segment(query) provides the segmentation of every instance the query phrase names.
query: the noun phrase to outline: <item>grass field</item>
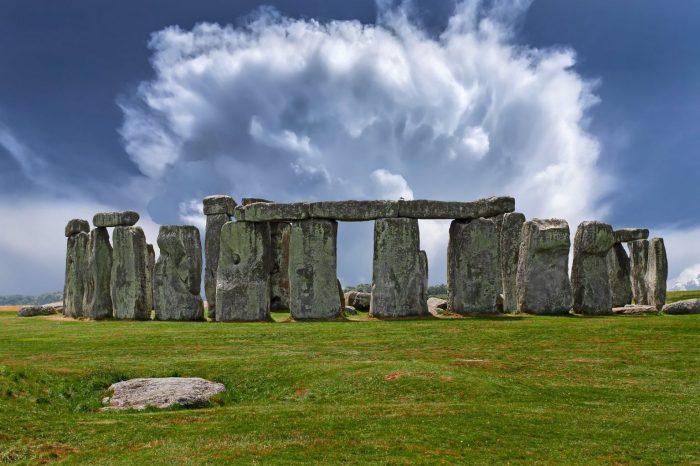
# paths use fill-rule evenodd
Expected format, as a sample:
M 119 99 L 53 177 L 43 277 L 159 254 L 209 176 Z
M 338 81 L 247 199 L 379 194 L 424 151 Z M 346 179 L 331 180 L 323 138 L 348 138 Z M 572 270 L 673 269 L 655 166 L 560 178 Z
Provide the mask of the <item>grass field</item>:
M 56 460 L 97 464 L 202 464 L 206 463 L 283 464 L 444 464 L 465 463 L 626 464 L 633 463 L 700 464 L 700 316 L 605 317 L 601 318 L 508 316 L 489 319 L 445 319 L 381 322 L 358 317 L 361 322 L 250 324 L 143 322 L 80 322 L 56 317 L 18 318 L 8 312 L 0 313 L 0 462 L 35 463 Z M 109 384 L 128 377 L 197 376 L 223 382 L 229 389 L 207 409 L 114 413 L 99 410 Z

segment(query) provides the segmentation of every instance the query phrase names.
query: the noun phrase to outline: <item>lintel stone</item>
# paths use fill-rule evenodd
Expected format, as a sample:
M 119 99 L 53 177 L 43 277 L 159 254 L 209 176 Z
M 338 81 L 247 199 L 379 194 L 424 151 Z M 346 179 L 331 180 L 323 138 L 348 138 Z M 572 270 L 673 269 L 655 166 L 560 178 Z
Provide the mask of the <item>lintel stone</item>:
M 134 211 L 124 211 L 122 212 L 107 212 L 97 213 L 93 218 L 93 225 L 96 227 L 107 227 L 128 226 L 132 226 L 136 224 L 140 217 L 138 213 Z
M 373 220 L 379 218 L 387 218 L 398 217 L 399 209 L 399 201 L 375 200 L 349 200 L 345 201 L 338 201 L 318 202 L 309 204 L 309 214 L 311 218 L 331 219 L 345 221 L 364 221 Z
M 625 228 L 623 229 L 618 229 L 614 231 L 614 239 L 616 243 L 630 242 L 633 241 L 647 239 L 649 238 L 649 230 L 640 228 Z

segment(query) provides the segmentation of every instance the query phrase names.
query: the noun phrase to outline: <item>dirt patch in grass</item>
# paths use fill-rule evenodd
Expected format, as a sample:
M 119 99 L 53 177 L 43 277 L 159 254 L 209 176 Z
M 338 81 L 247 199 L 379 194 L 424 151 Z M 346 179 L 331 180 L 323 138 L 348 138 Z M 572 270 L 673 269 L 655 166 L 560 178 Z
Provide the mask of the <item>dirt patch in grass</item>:
M 19 311 L 23 306 L 24 305 L 7 305 L 3 306 L 0 306 L 0 312 L 11 312 L 15 313 Z

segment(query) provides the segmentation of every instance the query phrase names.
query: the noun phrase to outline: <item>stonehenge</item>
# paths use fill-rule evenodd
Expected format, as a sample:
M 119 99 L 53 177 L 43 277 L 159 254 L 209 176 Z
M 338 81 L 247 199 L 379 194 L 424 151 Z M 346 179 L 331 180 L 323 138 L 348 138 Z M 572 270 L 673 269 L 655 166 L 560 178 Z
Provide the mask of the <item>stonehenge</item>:
M 574 241 L 574 252 L 571 276 L 571 284 L 573 296 L 573 308 L 576 313 L 595 315 L 612 314 L 612 301 L 608 271 L 607 256 L 614 243 L 613 228 L 609 225 L 595 221 L 585 221 L 578 226 Z
M 633 295 L 631 272 L 631 263 L 630 258 L 622 244 L 638 240 L 647 240 L 649 233 L 648 229 L 635 228 L 624 228 L 613 231 L 614 243 L 606 258 L 607 262 L 610 288 L 613 308 L 625 306 L 632 303 Z
M 87 264 L 83 308 L 83 315 L 94 320 L 112 317 L 111 280 L 112 257 L 113 253 L 108 231 L 105 227 L 97 227 L 90 232 L 87 249 Z
M 216 319 L 216 286 L 221 230 L 224 224 L 230 221 L 234 211 L 236 204 L 232 197 L 223 195 L 205 197 L 203 201 L 203 211 L 206 217 L 205 242 L 205 276 L 204 280 L 205 290 L 205 295 L 208 307 L 208 316 L 212 319 Z
M 85 294 L 86 273 L 88 268 L 87 264 L 88 260 L 89 225 L 86 220 L 76 219 L 69 221 L 65 229 L 65 235 L 67 238 L 67 245 L 66 262 L 64 284 L 64 315 L 71 317 L 84 317 L 83 305 Z

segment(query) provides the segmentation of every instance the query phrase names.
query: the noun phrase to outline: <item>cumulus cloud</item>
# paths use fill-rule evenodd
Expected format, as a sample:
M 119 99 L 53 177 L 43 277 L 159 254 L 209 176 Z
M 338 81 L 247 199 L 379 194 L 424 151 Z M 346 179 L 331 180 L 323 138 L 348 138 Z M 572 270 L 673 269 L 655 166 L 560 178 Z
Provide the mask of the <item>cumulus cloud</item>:
M 674 225 L 667 227 L 652 231 L 653 236 L 664 237 L 664 242 L 667 252 L 669 267 L 669 274 L 668 287 L 672 290 L 687 290 L 700 289 L 700 251 L 698 247 L 698 238 L 700 238 L 700 226 L 685 226 Z
M 493 2 L 459 2 L 445 30 L 433 36 L 411 21 L 408 9 L 385 1 L 377 24 L 368 25 L 353 21 L 319 21 L 287 18 L 268 8 L 259 11 L 243 26 L 202 23 L 187 31 L 173 26 L 153 34 L 150 43 L 154 78 L 141 84 L 134 98 L 120 102 L 125 114 L 121 132 L 127 152 L 143 173 L 164 187 L 174 207 L 216 192 L 229 192 L 236 197 L 259 196 L 280 201 L 359 198 L 426 198 L 468 200 L 491 195 L 515 195 L 518 209 L 530 217 L 565 217 L 575 226 L 580 220 L 604 217 L 608 209 L 602 198 L 609 192 L 611 180 L 598 168 L 599 144 L 586 130 L 587 110 L 597 102 L 592 83 L 574 72 L 575 53 L 563 48 L 538 49 L 515 43 L 512 26 L 529 2 Z M 425 228 L 422 239 L 430 246 L 431 282 L 445 280 L 446 228 Z M 355 251 L 355 245 L 340 245 L 340 275 L 369 277 L 371 258 L 360 265 L 344 256 L 343 249 Z M 366 241 L 369 227 L 349 240 Z M 182 220 L 192 220 L 189 212 L 179 212 Z

